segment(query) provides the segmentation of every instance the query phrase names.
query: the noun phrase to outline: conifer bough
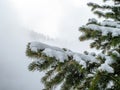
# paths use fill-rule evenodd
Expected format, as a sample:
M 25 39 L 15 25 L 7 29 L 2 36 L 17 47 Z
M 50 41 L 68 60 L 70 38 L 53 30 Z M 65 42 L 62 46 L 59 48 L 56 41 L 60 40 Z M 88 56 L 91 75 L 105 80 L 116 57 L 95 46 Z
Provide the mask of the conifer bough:
M 82 26 L 79 30 L 82 34 L 79 39 L 81 40 L 79 41 L 90 40 L 94 41 L 90 43 L 90 47 L 98 49 L 100 52 L 99 54 L 91 53 L 90 53 L 86 51 L 82 54 L 74 52 L 70 50 L 64 48 L 60 48 L 44 44 L 40 42 L 32 42 L 28 43 L 26 53 L 27 56 L 33 58 L 34 60 L 29 66 L 29 70 L 32 71 L 38 70 L 39 71 L 46 71 L 45 75 L 42 78 L 42 83 L 44 83 L 44 89 L 42 90 L 52 90 L 58 86 L 60 86 L 60 90 L 120 90 L 120 1 L 118 0 L 104 0 L 105 5 L 101 5 L 94 3 L 88 3 L 88 6 L 92 7 L 92 12 L 100 17 L 106 18 L 101 22 L 98 22 L 100 21 L 93 18 L 94 19 L 89 19 L 88 23 L 87 24 Z M 113 2 L 113 5 L 109 5 L 108 3 L 109 1 Z

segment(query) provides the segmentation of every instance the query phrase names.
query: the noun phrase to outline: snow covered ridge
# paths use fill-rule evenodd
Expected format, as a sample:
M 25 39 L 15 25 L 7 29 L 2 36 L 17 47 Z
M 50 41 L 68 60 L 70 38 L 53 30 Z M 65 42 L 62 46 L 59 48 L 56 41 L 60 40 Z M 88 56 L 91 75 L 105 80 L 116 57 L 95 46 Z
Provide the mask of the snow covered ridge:
M 81 65 L 82 65 L 83 68 L 86 68 L 87 66 L 88 61 L 90 63 L 94 63 L 99 64 L 98 70 L 106 71 L 110 73 L 113 73 L 114 71 L 112 67 L 110 66 L 113 62 L 114 63 L 112 59 L 111 57 L 110 59 L 110 57 L 103 54 L 99 54 L 99 56 L 106 59 L 106 61 L 104 63 L 100 64 L 100 61 L 96 59 L 98 57 L 93 54 L 94 53 L 88 54 L 82 54 L 73 52 L 70 50 L 65 49 L 65 50 L 60 48 L 47 45 L 40 42 L 31 42 L 29 45 L 29 50 L 30 48 L 31 52 L 38 53 L 38 52 L 42 54 L 43 55 L 48 56 L 46 57 L 51 57 L 56 58 L 54 59 L 61 61 L 59 62 L 64 62 L 64 60 L 69 60 L 71 57 L 71 59 L 76 61 Z

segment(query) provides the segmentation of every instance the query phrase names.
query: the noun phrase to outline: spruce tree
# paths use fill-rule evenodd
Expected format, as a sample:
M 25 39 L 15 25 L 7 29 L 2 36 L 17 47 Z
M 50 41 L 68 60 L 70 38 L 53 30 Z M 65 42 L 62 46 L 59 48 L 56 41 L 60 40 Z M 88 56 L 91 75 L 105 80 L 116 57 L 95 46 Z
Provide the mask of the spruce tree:
M 58 86 L 59 84 L 61 88 L 61 90 L 120 90 L 120 1 L 118 0 L 104 0 L 105 5 L 101 5 L 94 3 L 88 3 L 88 4 L 92 9 L 93 13 L 99 16 L 100 17 L 104 18 L 104 19 L 101 23 L 99 19 L 97 20 L 93 18 L 89 20 L 87 24 L 81 27 L 80 27 L 79 31 L 83 33 L 80 37 L 80 41 L 90 40 L 94 41 L 90 43 L 90 47 L 92 48 L 96 48 L 100 53 L 98 54 L 86 52 L 85 50 L 84 54 L 77 53 L 73 52 L 72 51 L 65 48 L 60 48 L 52 46 L 47 45 L 39 42 L 32 42 L 28 43 L 26 53 L 27 56 L 33 58 L 34 60 L 29 66 L 29 70 L 32 71 L 38 70 L 39 71 L 44 71 L 46 72 L 44 77 L 42 77 L 42 82 L 45 86 L 43 90 L 52 90 Z M 109 5 L 108 2 L 113 2 Z

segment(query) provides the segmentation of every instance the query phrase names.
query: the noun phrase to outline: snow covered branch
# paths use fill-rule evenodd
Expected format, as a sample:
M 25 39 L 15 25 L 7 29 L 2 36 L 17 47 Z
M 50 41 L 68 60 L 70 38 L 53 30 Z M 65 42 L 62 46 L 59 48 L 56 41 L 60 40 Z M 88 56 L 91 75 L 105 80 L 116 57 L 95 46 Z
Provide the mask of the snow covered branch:
M 104 57 L 106 60 L 105 62 L 100 65 L 100 60 L 97 60 L 97 57 L 99 57 L 93 54 L 94 53 L 82 54 L 73 52 L 70 50 L 66 49 L 62 49 L 60 48 L 47 45 L 40 42 L 31 42 L 31 44 L 30 42 L 28 46 L 29 48 L 27 50 L 28 53 L 27 53 L 29 57 L 31 55 L 29 54 L 30 52 L 35 54 L 32 55 L 35 56 L 33 55 L 37 56 L 36 55 L 39 57 L 43 57 L 44 56 L 48 57 L 53 58 L 58 61 L 61 62 L 72 60 L 76 61 L 77 62 L 81 65 L 82 65 L 83 68 L 86 68 L 89 62 L 90 64 L 95 63 L 99 65 L 98 70 L 101 70 L 106 71 L 110 73 L 113 73 L 114 71 L 112 67 L 110 66 L 113 62 L 112 58 L 110 58 L 110 56 L 103 55 L 104 54 L 99 54 L 99 56 L 103 58 L 103 57 L 104 56 Z

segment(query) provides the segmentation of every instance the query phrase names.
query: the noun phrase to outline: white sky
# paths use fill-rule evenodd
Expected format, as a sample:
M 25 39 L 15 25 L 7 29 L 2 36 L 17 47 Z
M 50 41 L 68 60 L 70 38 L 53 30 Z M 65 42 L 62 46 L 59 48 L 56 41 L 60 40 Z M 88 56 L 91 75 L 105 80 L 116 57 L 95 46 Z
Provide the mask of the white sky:
M 83 0 L 85 1 L 81 0 L 12 0 L 13 4 L 17 11 L 21 20 L 21 21 L 25 27 L 30 29 L 31 30 L 32 30 L 42 33 L 51 37 L 54 38 L 58 37 L 61 34 L 58 32 L 61 32 L 60 27 L 60 26 L 62 23 L 61 24 L 61 20 L 65 19 L 67 14 L 72 10 L 70 9 L 82 8 L 87 6 L 85 5 L 88 0 Z

